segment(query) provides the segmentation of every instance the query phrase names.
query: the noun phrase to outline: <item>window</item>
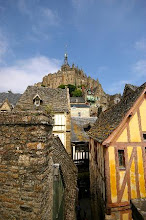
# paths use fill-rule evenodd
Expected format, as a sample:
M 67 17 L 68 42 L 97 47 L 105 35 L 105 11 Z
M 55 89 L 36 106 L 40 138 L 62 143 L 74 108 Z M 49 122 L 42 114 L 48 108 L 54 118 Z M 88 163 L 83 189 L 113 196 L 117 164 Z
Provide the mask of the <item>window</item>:
M 118 154 L 119 164 L 119 168 L 125 168 L 125 161 L 124 150 L 118 150 Z
M 40 106 L 42 102 L 42 101 L 39 95 L 38 94 L 33 98 L 33 102 L 36 107 Z
M 146 140 L 146 133 L 143 133 L 143 138 L 145 142 Z
M 40 106 L 40 99 L 37 97 L 35 100 L 34 104 L 37 106 Z
M 81 117 L 81 112 L 78 112 L 78 116 Z

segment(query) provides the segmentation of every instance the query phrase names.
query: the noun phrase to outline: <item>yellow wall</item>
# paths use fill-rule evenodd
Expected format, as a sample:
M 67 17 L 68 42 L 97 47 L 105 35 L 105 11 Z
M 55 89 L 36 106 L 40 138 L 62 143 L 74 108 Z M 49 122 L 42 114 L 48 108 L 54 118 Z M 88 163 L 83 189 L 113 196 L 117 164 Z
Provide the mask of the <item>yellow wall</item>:
M 140 134 L 138 120 L 137 111 L 132 118 L 129 123 L 130 133 L 130 141 L 133 142 L 141 142 Z
M 127 128 L 124 129 L 124 130 L 119 137 L 118 136 L 117 142 L 127 142 L 128 141 L 127 136 Z
M 141 138 L 140 130 L 140 126 L 141 124 L 141 129 L 142 131 L 146 131 L 146 99 L 144 99 L 144 100 L 140 106 L 139 106 L 138 110 L 140 113 L 140 119 L 138 119 L 138 114 L 137 110 L 129 120 L 129 125 L 126 125 L 125 126 L 122 132 L 119 132 L 119 133 L 108 148 L 109 156 L 110 179 L 111 198 L 112 202 L 113 203 L 117 203 L 117 194 L 120 192 L 117 192 L 117 188 L 121 189 L 126 172 L 129 172 L 130 178 L 130 188 L 128 188 L 128 183 L 126 182 L 125 188 L 122 197 L 121 202 L 129 201 L 128 198 L 128 193 L 130 190 L 131 198 L 133 199 L 137 198 L 139 194 L 138 189 L 140 193 L 140 197 L 146 197 L 146 189 L 144 173 L 144 160 L 142 152 L 142 148 L 144 148 L 144 145 L 140 143 L 145 141 Z M 118 176 L 116 176 L 116 165 L 117 167 L 116 161 L 115 148 L 118 152 L 118 149 L 125 149 L 125 153 L 127 150 L 127 158 L 129 164 L 129 162 L 132 154 L 134 156 L 132 160 L 131 165 L 129 170 L 125 170 L 128 165 L 127 163 L 124 170 L 119 170 Z M 129 126 L 130 142 L 128 142 L 128 128 L 127 126 Z M 128 219 L 128 214 L 123 214 L 124 217 Z M 119 183 L 116 183 L 117 179 L 119 179 Z M 118 157 L 118 153 L 117 151 L 117 155 Z M 117 158 L 118 162 L 119 158 Z M 136 178 L 138 178 L 138 182 L 137 180 Z M 135 149 L 134 151 L 132 150 Z M 137 186 L 136 184 L 137 181 Z
M 139 109 L 140 109 L 141 123 L 142 127 L 142 131 L 146 131 L 146 99 L 144 99 L 144 100 Z
M 122 220 L 127 220 L 132 219 L 129 217 L 131 217 L 129 213 L 123 213 L 122 216 Z
M 7 102 L 4 102 L 1 108 L 0 109 L 0 110 L 7 111 L 11 111 L 11 110 Z
M 116 169 L 115 158 L 114 147 L 110 147 L 108 148 L 109 156 L 109 160 L 110 174 L 110 178 L 111 194 L 111 198 L 113 203 L 117 202 L 117 192 L 116 183 L 117 185 L 116 180 Z
M 143 162 L 142 151 L 141 147 L 137 147 L 138 161 L 138 168 L 139 182 L 140 193 L 141 197 L 146 197 L 146 190 L 144 176 L 144 169 Z

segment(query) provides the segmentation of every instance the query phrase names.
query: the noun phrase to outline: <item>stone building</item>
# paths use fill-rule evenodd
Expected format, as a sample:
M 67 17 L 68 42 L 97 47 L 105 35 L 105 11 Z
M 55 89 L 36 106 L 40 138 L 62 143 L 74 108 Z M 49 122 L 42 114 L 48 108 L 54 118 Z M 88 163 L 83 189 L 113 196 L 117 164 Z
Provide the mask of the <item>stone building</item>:
M 80 164 L 79 165 L 84 162 L 84 160 L 88 162 L 88 166 L 89 164 L 89 137 L 86 132 L 86 130 L 92 126 L 96 120 L 96 118 L 94 117 L 82 118 L 76 117 L 72 117 L 71 120 L 71 137 L 72 155 L 73 160 L 76 164 Z
M 104 218 L 104 210 L 108 216 L 107 219 L 119 219 L 123 220 L 128 219 L 132 219 L 131 217 L 130 200 L 133 199 L 146 197 L 146 125 L 146 83 L 145 83 L 139 87 L 130 89 L 126 85 L 123 96 L 120 102 L 101 114 L 99 118 L 89 132 L 90 140 L 90 173 L 91 195 L 94 211 L 96 217 Z
M 69 93 L 68 89 L 58 89 L 60 88 L 55 89 L 44 87 L 28 86 L 26 90 L 17 103 L 15 107 L 15 110 L 20 111 L 42 110 L 48 113 L 52 114 L 52 115 L 54 119 L 53 134 L 57 136 L 58 135 L 66 149 L 69 154 L 71 154 L 71 139 L 70 135 L 71 131 L 70 110 L 70 106 Z
M 60 140 L 58 137 L 54 137 L 52 133 L 52 119 L 49 115 L 39 111 L 29 112 L 22 112 L 4 112 L 0 113 L 0 190 L 0 219 L 3 220 L 9 219 L 10 220 L 19 219 L 36 220 L 48 220 L 61 219 L 68 220 L 70 219 L 75 220 L 76 184 L 77 186 L 77 170 L 73 162 L 70 158 Z
M 82 97 L 70 97 L 71 114 L 71 117 L 86 117 L 86 118 L 90 117 L 90 106 L 86 104 L 84 98 Z
M 131 200 L 131 202 L 132 216 L 133 220 L 145 220 L 146 218 L 146 198 L 140 198 L 142 199 L 137 199 Z
M 10 91 L 9 90 L 7 94 L 6 92 L 0 93 L 0 111 L 11 111 L 14 107 L 19 99 L 21 95 L 22 94 L 17 93 L 13 93 Z
M 89 88 L 91 87 L 95 88 L 95 87 L 99 86 L 99 82 L 91 78 L 92 77 L 87 77 L 83 70 L 78 68 L 73 65 L 70 68 L 69 64 L 65 64 L 61 66 L 61 70 L 58 70 L 58 72 L 53 74 L 51 74 L 51 73 L 46 76 L 44 76 L 42 81 L 41 85 L 44 86 L 51 88 L 59 88 L 57 87 L 63 84 L 64 85 L 71 84 L 76 86 L 80 86 L 83 85 Z
M 62 68 L 56 72 L 58 73 L 52 73 L 54 74 L 49 73 L 48 75 L 44 76 L 42 82 L 35 84 L 35 85 L 40 87 L 42 86 L 52 88 L 59 88 L 57 87 L 63 84 L 64 85 L 71 84 L 82 88 L 82 92 L 86 103 L 87 102 L 91 105 L 93 109 L 92 111 L 97 113 L 97 109 L 101 106 L 103 111 L 108 108 L 110 99 L 110 96 L 104 92 L 104 91 L 99 81 L 87 76 L 82 69 L 80 69 L 73 64 L 71 67 L 68 63 L 68 61 L 66 56 L 65 54 L 65 59 L 64 64 L 60 67 Z

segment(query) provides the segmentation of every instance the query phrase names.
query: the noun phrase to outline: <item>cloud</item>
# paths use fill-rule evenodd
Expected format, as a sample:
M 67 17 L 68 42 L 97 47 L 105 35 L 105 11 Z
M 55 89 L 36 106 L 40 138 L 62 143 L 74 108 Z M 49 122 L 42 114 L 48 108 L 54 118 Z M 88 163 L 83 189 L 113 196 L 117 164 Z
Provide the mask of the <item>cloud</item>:
M 20 12 L 29 16 L 30 17 L 32 17 L 32 13 L 31 9 L 30 11 L 26 2 L 26 0 L 18 0 L 18 4 L 17 5 Z
M 44 18 L 45 19 L 45 23 L 48 25 L 53 25 L 54 26 L 59 25 L 60 21 L 59 17 L 56 11 L 54 11 L 49 8 L 41 8 L 40 10 L 41 14 Z
M 114 93 L 118 91 L 122 92 L 124 88 L 125 84 L 141 85 L 142 84 L 146 81 L 145 78 L 146 80 L 146 60 L 140 60 L 136 62 L 131 68 L 129 77 L 131 78 L 127 80 L 121 80 L 115 83 L 111 84 L 110 88 L 108 90 L 109 93 Z
M 26 19 L 29 19 L 30 27 L 31 29 L 32 30 L 27 33 L 28 40 L 29 39 L 32 41 L 39 41 L 43 39 L 46 40 L 50 40 L 51 35 L 50 32 L 50 28 L 53 27 L 57 27 L 60 25 L 61 21 L 61 20 L 56 10 L 53 10 L 47 7 L 44 7 L 39 4 L 39 0 L 17 0 L 18 2 L 17 6 L 19 11 L 22 15 L 26 16 Z M 48 37 L 48 33 L 49 31 L 49 35 Z
M 0 29 L 0 63 L 3 63 L 3 59 L 6 54 L 8 50 L 8 42 L 5 36 Z
M 49 8 L 40 6 L 38 3 L 38 0 L 30 0 L 32 1 L 24 0 L 18 0 L 18 8 L 20 12 L 30 17 L 32 23 L 35 22 L 35 24 L 41 24 L 49 26 L 50 25 L 55 26 L 59 24 L 60 20 L 60 19 L 56 11 L 54 11 Z M 33 7 L 33 11 L 32 9 Z
M 113 94 L 119 92 L 117 93 L 121 92 L 122 93 L 125 86 L 125 84 L 133 84 L 133 81 L 131 80 L 121 80 L 117 82 L 111 84 L 109 89 L 108 90 L 107 89 L 108 93 Z
M 71 0 L 73 6 L 78 12 L 85 11 L 83 10 L 88 9 L 88 6 L 96 1 L 94 0 Z
M 108 70 L 110 69 L 106 66 L 99 66 L 97 71 L 100 73 L 103 73 L 107 71 Z
M 135 43 L 135 48 L 141 50 L 145 50 L 146 52 L 146 38 L 144 38 L 140 40 Z
M 137 62 L 132 68 L 134 73 L 136 73 L 137 77 L 141 77 L 146 76 L 146 60 L 141 60 L 137 61 Z
M 50 59 L 44 56 L 37 56 L 29 59 L 21 60 L 17 61 L 14 65 L 0 68 L 0 91 L 2 92 L 7 91 L 11 89 L 14 92 L 20 92 L 20 93 L 24 92 L 24 91 L 28 85 L 32 85 L 35 83 L 42 81 L 42 78 L 49 73 L 52 73 L 58 70 L 60 66 L 60 61 L 55 59 Z

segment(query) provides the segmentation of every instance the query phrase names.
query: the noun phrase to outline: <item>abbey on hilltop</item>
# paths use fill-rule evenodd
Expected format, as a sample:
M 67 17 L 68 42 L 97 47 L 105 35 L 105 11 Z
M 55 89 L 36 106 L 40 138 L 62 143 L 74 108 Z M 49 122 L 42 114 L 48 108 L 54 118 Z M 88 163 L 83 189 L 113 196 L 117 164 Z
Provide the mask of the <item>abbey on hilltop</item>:
M 112 96 L 105 93 L 99 81 L 87 76 L 81 68 L 76 67 L 73 63 L 71 67 L 68 62 L 68 56 L 69 55 L 65 54 L 64 59 L 64 63 L 61 67 L 61 69 L 57 71 L 58 72 L 52 74 L 50 73 L 47 75 L 43 77 L 42 81 L 34 85 L 39 86 L 40 86 L 52 88 L 57 88 L 61 85 L 66 85 L 70 84 L 76 86 L 76 87 L 81 89 L 82 93 L 82 97 L 85 99 L 85 103 L 90 105 L 91 107 L 92 105 L 92 110 L 93 114 L 94 112 L 99 110 L 103 111 L 107 109 L 109 107 L 114 104 L 116 104 L 120 101 L 121 97 L 121 95 L 120 94 L 116 94 Z

